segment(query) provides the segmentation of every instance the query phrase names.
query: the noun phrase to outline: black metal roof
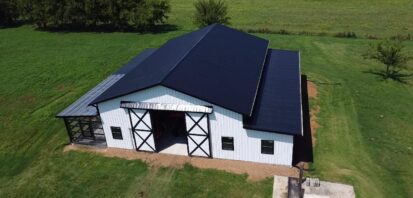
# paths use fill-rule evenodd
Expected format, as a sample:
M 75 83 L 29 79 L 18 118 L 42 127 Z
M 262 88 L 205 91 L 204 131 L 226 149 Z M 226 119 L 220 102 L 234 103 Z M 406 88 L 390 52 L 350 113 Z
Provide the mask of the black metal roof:
M 189 33 L 171 40 L 162 46 L 154 53 L 102 94 L 90 103 L 94 104 L 151 87 L 157 85 L 161 85 L 181 92 L 245 115 L 251 115 L 264 63 L 268 45 L 268 41 L 221 25 L 215 24 L 205 28 Z
M 107 79 L 110 83 L 104 81 L 61 113 L 60 116 L 81 114 L 86 115 L 83 111 L 87 111 L 91 114 L 97 115 L 95 108 L 86 104 L 94 104 L 151 87 L 161 85 L 195 97 L 239 113 L 243 114 L 243 122 L 244 128 L 293 135 L 302 135 L 302 118 L 300 68 L 299 53 L 294 51 L 267 49 L 268 41 L 224 26 L 216 24 L 184 35 L 171 40 L 156 50 L 145 51 Z M 117 79 L 113 80 L 113 75 L 122 75 Z
M 244 128 L 282 133 L 293 135 L 302 135 L 302 116 L 301 93 L 301 84 L 300 63 L 299 52 L 293 51 L 279 50 L 269 49 L 263 74 L 252 116 L 244 116 L 243 122 Z
M 120 69 L 111 75 L 89 91 L 76 101 L 66 108 L 56 116 L 58 117 L 62 117 L 85 116 L 96 116 L 98 113 L 96 107 L 88 105 L 95 99 L 110 87 L 122 78 L 127 73 L 141 63 L 145 59 L 155 51 L 155 49 L 147 49 L 135 57 L 124 66 Z

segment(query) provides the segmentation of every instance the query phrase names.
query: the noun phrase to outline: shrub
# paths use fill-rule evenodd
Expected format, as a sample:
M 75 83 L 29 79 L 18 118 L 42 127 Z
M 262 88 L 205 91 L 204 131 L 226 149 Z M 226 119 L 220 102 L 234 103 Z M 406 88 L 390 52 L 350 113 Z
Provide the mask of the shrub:
M 378 39 L 378 37 L 374 35 L 368 34 L 366 34 L 365 38 L 370 39 L 374 39 L 372 40 Z
M 265 27 L 263 28 L 252 29 L 252 28 L 244 30 L 242 28 L 241 31 L 244 31 L 250 33 L 264 33 L 269 34 L 273 34 L 277 33 L 275 31 Z
M 200 27 L 202 27 L 210 25 L 216 23 L 225 24 L 229 24 L 230 17 L 227 16 L 227 6 L 225 2 L 221 0 L 200 0 L 194 3 L 194 5 L 196 10 L 195 13 L 194 19 L 194 23 Z
M 340 32 L 336 34 L 335 33 L 335 37 L 350 38 L 357 38 L 356 34 L 353 32 Z
M 140 6 L 135 6 L 132 12 L 131 11 L 131 16 L 130 18 L 132 22 L 133 27 L 140 30 L 147 30 L 152 28 L 157 24 L 161 24 L 166 22 L 167 18 L 168 18 L 167 13 L 170 12 L 170 6 L 168 2 L 169 1 L 159 0 L 149 0 L 151 1 L 144 2 L 144 4 Z
M 389 38 L 393 40 L 398 40 L 402 41 L 411 40 L 413 39 L 413 36 L 410 34 L 404 34 L 406 35 L 402 34 L 397 34 L 399 35 L 396 35 Z
M 280 29 L 278 32 L 278 34 L 287 35 L 291 34 L 292 33 L 284 29 Z

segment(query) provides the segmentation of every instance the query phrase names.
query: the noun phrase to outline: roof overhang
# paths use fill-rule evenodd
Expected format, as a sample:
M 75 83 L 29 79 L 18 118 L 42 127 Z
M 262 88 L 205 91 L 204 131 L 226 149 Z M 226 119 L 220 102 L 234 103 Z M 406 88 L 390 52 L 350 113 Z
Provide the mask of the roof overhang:
M 195 105 L 174 104 L 162 103 L 157 103 L 139 102 L 125 101 L 121 101 L 120 108 L 135 109 L 155 110 L 166 111 L 173 111 L 188 112 L 203 113 L 207 113 L 209 114 L 213 112 L 213 108 L 209 106 Z

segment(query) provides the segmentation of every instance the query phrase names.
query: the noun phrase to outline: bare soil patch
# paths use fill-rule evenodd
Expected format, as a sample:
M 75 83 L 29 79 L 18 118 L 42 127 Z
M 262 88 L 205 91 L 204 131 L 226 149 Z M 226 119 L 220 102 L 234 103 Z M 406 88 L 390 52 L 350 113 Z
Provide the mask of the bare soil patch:
M 318 95 L 318 93 L 317 89 L 315 85 L 312 81 L 307 81 L 307 86 L 309 99 L 310 98 L 316 99 Z
M 320 110 L 320 106 L 315 106 L 315 107 L 311 109 L 310 114 L 310 121 L 311 129 L 312 139 L 312 143 L 313 147 L 315 146 L 317 138 L 316 140 L 316 138 L 317 130 L 319 126 L 318 122 L 317 121 L 317 114 L 318 114 Z
M 316 142 L 316 136 L 319 125 L 317 121 L 317 114 L 318 114 L 320 110 L 320 106 L 316 105 L 318 106 L 316 106 L 310 110 L 310 121 L 312 137 L 312 143 L 313 147 L 315 146 Z M 307 83 L 308 95 L 310 99 L 317 99 L 318 97 L 318 91 L 316 85 L 311 81 L 307 81 Z
M 138 152 L 133 150 L 110 148 L 102 149 L 85 146 L 75 145 L 69 145 L 64 148 L 64 152 L 72 150 L 96 153 L 108 157 L 116 157 L 131 160 L 141 160 L 147 163 L 153 168 L 162 167 L 182 168 L 186 164 L 191 164 L 192 166 L 204 169 L 216 169 L 239 174 L 247 174 L 249 180 L 255 181 L 260 180 L 277 175 L 281 176 L 298 177 L 298 169 L 293 167 L 282 166 L 259 163 L 232 160 L 214 159 L 197 157 L 193 157 L 154 153 Z

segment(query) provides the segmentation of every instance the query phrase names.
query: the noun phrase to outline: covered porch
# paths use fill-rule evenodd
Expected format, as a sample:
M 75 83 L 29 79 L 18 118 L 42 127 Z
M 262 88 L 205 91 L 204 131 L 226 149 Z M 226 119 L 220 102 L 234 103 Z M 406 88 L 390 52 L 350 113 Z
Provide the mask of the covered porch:
M 63 117 L 65 123 L 70 142 L 72 143 L 79 144 L 88 145 L 103 148 L 107 146 L 105 137 L 101 121 L 99 116 L 91 116 L 87 117 Z
M 119 80 L 124 74 L 115 73 L 110 76 L 88 92 L 76 101 L 70 105 L 58 114 L 57 117 L 63 119 L 66 127 L 70 143 L 86 145 L 103 148 L 107 147 L 106 139 L 104 133 L 101 120 L 99 115 L 98 108 L 89 104 L 89 103 L 102 93 L 109 87 Z

